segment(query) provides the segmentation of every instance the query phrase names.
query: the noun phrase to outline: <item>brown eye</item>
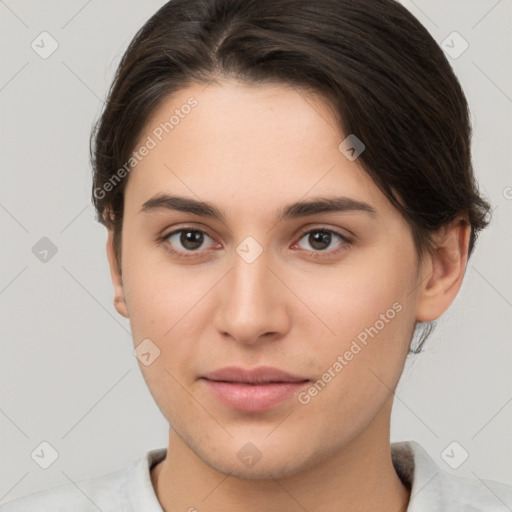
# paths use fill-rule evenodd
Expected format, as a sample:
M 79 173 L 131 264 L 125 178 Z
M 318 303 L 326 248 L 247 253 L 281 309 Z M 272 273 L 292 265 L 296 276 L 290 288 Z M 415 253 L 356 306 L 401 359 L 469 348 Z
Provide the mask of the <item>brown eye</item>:
M 199 248 L 203 244 L 204 238 L 203 233 L 199 231 L 182 230 L 179 239 L 180 244 L 187 250 L 194 250 Z
M 315 250 L 322 250 L 326 249 L 330 245 L 332 237 L 330 233 L 319 231 L 314 232 L 310 232 L 308 236 L 308 241 Z
M 351 243 L 347 237 L 336 231 L 329 229 L 322 229 L 318 228 L 301 233 L 300 239 L 295 246 L 300 246 L 300 240 L 306 240 L 310 247 L 304 248 L 314 257 L 321 257 L 325 255 L 326 256 L 330 256 L 335 254 L 339 251 L 348 248 Z M 332 249 L 329 248 L 337 238 L 338 244 Z
M 208 239 L 212 240 L 208 234 L 201 230 L 189 228 L 182 228 L 172 232 L 169 234 L 162 237 L 161 241 L 165 244 L 168 251 L 179 256 L 186 257 L 191 257 L 200 256 L 203 249 L 207 249 L 209 247 L 203 247 L 207 238 Z M 209 244 L 211 249 L 213 244 Z

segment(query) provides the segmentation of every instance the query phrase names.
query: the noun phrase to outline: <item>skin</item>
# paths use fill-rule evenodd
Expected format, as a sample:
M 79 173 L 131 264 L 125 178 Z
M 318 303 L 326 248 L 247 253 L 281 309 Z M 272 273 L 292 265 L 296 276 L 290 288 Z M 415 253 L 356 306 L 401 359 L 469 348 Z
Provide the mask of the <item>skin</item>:
M 207 86 L 194 83 L 161 103 L 141 134 L 139 144 L 192 95 L 199 104 L 131 171 L 125 192 L 121 269 L 117 265 L 110 231 L 106 244 L 118 313 L 130 319 L 135 346 L 149 337 L 161 352 L 150 366 L 139 365 L 152 395 L 170 425 L 168 457 L 150 472 L 156 494 L 165 512 L 189 510 L 192 506 L 202 511 L 397 511 L 406 509 L 410 493 L 397 476 L 391 462 L 389 435 L 393 392 L 403 370 L 415 322 L 435 320 L 449 307 L 460 287 L 466 266 L 469 228 L 458 219 L 436 235 L 438 246 L 420 265 L 409 226 L 356 161 L 349 161 L 337 148 L 345 136 L 341 134 L 327 105 L 319 98 L 280 84 L 251 85 L 223 78 Z M 354 339 L 397 302 L 403 309 L 306 405 L 294 396 L 266 412 L 249 414 L 231 409 L 216 400 L 199 376 L 230 364 L 250 368 L 266 364 L 315 381 L 349 348 Z M 326 213 L 276 222 L 276 210 L 292 202 L 336 193 L 369 203 L 377 212 L 375 218 L 361 211 Z M 226 222 L 170 210 L 140 212 L 143 203 L 161 193 L 170 193 L 210 202 L 225 212 Z M 182 245 L 179 234 L 159 245 L 156 239 L 179 228 L 207 231 L 199 250 Z M 264 252 L 250 265 L 235 250 L 247 236 L 253 236 Z M 351 244 L 345 245 L 334 235 L 319 250 L 312 236 L 323 227 L 351 237 Z M 249 441 L 261 452 L 261 459 L 250 468 L 242 463 L 236 454 Z M 189 259 L 169 253 L 169 246 L 181 253 L 200 255 Z

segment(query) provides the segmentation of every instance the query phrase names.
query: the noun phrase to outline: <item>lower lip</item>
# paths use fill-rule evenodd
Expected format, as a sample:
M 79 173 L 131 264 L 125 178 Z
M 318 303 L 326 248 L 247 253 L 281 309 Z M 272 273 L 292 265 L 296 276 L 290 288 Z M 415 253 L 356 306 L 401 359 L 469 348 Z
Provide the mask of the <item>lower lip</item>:
M 212 381 L 207 379 L 202 379 L 217 398 L 223 403 L 236 410 L 247 412 L 261 412 L 272 408 L 290 397 L 310 382 L 310 381 L 273 383 L 252 385 L 246 384 L 216 381 Z

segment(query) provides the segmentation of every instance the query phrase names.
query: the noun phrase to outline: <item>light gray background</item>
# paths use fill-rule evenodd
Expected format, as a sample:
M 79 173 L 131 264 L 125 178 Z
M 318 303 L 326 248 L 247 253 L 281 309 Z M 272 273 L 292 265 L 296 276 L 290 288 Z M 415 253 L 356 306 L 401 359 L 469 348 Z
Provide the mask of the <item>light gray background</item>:
M 150 396 L 135 359 L 128 322 L 115 312 L 105 250 L 106 230 L 94 221 L 90 199 L 91 177 L 88 156 L 88 140 L 92 122 L 97 118 L 118 61 L 136 31 L 164 1 L 78 0 L 54 1 L 0 0 L 2 52 L 0 85 L 2 185 L 0 195 L 0 217 L 3 234 L 0 283 L 1 322 L 0 443 L 1 448 L 0 503 L 39 490 L 119 469 L 151 448 L 167 445 L 167 424 Z M 512 94 L 511 47 L 512 0 L 403 1 L 404 5 L 424 24 L 439 44 L 455 30 L 468 41 L 469 47 L 458 59 L 449 59 L 463 86 L 472 111 L 474 164 L 481 187 L 495 209 L 492 225 L 483 233 L 470 263 L 461 292 L 420 355 L 410 357 L 397 391 L 392 421 L 392 441 L 413 439 L 421 443 L 445 470 L 474 478 L 488 478 L 512 483 L 512 388 L 511 384 L 512 328 L 512 230 L 512 179 L 510 161 Z M 469 453 L 469 457 L 456 471 L 447 466 L 440 453 L 455 440 Z M 59 458 L 45 471 L 29 455 L 44 440 L 57 449 Z M 48 59 L 42 59 L 31 47 L 31 43 L 42 31 L 48 31 L 60 46 Z M 35 257 L 31 248 L 43 237 L 48 237 L 59 250 L 46 264 Z

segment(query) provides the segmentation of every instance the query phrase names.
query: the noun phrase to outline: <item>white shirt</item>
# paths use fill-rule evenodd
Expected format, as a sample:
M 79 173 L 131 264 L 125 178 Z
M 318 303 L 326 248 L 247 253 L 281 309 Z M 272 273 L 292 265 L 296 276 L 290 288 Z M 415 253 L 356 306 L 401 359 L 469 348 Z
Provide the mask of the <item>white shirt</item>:
M 165 458 L 167 451 L 166 447 L 152 450 L 125 468 L 114 472 L 76 482 L 77 486 L 71 483 L 34 493 L 0 505 L 0 512 L 99 512 L 163 512 L 151 483 L 150 468 Z M 459 477 L 440 468 L 423 448 L 414 441 L 391 443 L 393 464 L 402 481 L 411 489 L 411 498 L 406 512 L 512 512 L 512 486 L 500 482 Z

